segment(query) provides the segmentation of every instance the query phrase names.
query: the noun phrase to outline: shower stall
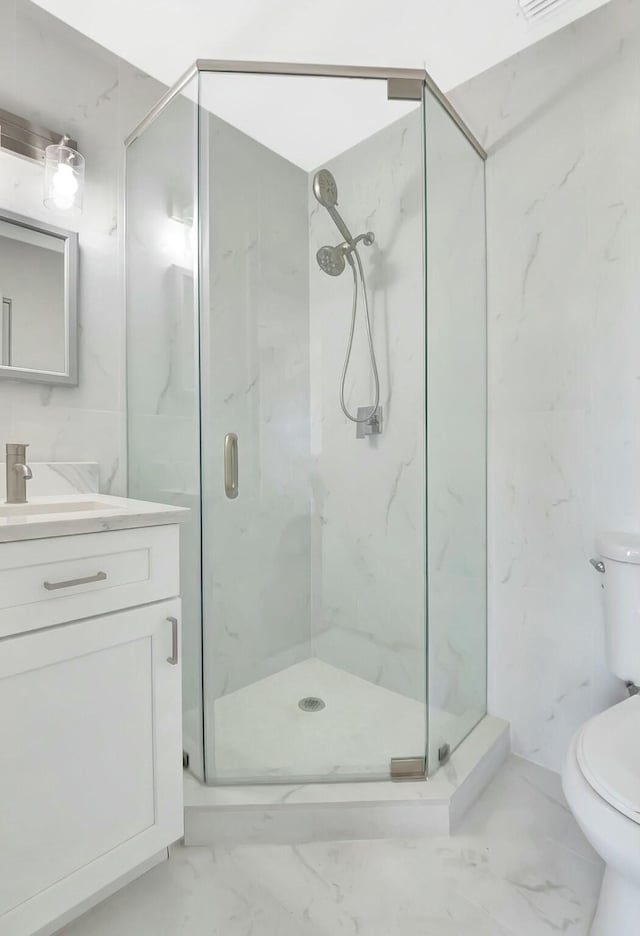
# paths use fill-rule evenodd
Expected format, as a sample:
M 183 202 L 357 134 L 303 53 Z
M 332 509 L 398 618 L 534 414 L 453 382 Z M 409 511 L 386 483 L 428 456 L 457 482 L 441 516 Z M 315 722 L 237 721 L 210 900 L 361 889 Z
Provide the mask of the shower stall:
M 184 748 L 189 770 L 207 784 L 247 784 L 423 778 L 434 773 L 484 716 L 486 708 L 486 269 L 484 151 L 424 71 L 201 61 L 169 91 L 126 142 L 127 411 L 129 496 L 191 507 L 182 535 Z

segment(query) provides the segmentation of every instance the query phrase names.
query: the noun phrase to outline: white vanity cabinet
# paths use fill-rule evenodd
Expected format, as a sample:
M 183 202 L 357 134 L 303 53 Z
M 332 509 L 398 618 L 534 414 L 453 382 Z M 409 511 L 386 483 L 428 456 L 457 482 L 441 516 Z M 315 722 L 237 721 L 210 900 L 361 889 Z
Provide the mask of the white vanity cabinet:
M 52 932 L 136 870 L 155 861 L 167 846 L 181 837 L 183 827 L 178 524 L 0 543 L 0 936 L 30 936 Z

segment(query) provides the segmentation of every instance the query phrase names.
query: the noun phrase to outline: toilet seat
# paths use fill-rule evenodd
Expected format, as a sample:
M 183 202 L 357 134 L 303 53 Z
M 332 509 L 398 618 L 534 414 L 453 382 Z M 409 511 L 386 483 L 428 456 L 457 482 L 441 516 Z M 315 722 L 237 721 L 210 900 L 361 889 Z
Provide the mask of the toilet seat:
M 606 801 L 617 810 L 640 825 L 640 696 L 636 695 L 609 709 L 592 719 L 585 725 L 577 739 L 576 756 L 581 772 L 591 787 Z

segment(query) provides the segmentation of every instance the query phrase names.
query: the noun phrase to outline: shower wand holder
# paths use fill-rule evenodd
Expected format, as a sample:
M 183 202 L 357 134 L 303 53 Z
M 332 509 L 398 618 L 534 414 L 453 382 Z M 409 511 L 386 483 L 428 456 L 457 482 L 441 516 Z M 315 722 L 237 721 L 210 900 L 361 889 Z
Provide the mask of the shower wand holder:
M 357 414 L 358 422 L 356 426 L 356 438 L 365 438 L 369 436 L 382 434 L 383 428 L 383 416 L 382 407 L 378 406 L 373 414 L 371 405 L 357 408 Z

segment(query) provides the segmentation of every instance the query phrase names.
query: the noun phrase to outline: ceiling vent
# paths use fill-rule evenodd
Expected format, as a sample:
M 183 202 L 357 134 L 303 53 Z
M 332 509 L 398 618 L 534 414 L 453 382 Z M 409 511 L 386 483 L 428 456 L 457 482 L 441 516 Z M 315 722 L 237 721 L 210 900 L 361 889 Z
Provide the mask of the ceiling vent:
M 574 0 L 519 0 L 520 6 L 525 16 L 528 21 L 535 21 L 568 5 Z

